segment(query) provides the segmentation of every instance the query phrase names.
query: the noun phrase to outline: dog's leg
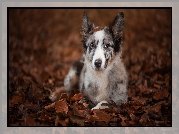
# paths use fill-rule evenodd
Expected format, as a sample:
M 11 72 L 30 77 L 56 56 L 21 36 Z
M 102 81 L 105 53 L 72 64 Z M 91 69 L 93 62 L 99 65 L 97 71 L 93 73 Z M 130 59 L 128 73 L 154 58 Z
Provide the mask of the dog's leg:
M 64 87 L 66 91 L 66 92 L 70 92 L 75 86 L 76 84 L 78 87 L 79 82 L 78 84 L 79 80 L 79 79 L 81 72 L 81 71 L 83 67 L 83 61 L 84 60 L 80 59 L 75 62 L 74 63 L 69 72 L 67 76 L 65 77 L 64 82 Z
M 78 86 L 79 77 L 82 69 L 83 67 L 83 61 L 84 60 L 80 59 L 75 62 L 74 63 L 70 69 L 68 74 L 66 76 L 64 80 L 64 87 L 60 88 L 56 88 L 58 89 L 54 92 L 50 94 L 52 95 L 49 96 L 50 100 L 54 101 L 58 99 L 60 94 L 60 93 L 64 92 L 68 93 L 72 90 L 73 90 L 76 85 Z
M 69 72 L 66 76 L 64 80 L 64 85 L 65 91 L 69 93 L 74 87 L 78 82 L 78 76 L 76 74 L 76 70 L 72 67 L 69 71 Z

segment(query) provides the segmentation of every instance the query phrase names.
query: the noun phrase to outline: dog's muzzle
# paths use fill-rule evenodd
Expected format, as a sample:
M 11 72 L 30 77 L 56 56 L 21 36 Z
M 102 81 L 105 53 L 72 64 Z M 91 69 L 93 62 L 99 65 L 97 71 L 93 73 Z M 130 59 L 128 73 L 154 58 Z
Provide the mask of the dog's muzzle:
M 99 69 L 101 67 L 102 61 L 101 59 L 96 59 L 94 63 L 96 68 Z

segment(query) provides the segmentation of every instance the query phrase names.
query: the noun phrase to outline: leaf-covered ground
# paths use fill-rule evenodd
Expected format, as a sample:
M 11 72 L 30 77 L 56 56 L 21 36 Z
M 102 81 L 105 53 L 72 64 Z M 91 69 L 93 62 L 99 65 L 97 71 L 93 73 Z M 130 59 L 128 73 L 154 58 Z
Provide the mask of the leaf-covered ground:
M 172 126 L 171 119 L 172 115 L 171 106 L 172 108 L 171 95 L 172 91 L 171 80 L 171 9 L 110 9 L 106 10 L 100 9 L 79 9 L 67 9 L 9 9 L 9 15 L 8 54 L 8 66 L 9 70 L 8 87 L 8 125 L 11 126 Z M 128 92 L 129 96 L 127 104 L 122 104 L 120 109 L 116 109 L 115 104 L 104 110 L 90 110 L 87 103 L 80 103 L 79 100 L 83 98 L 82 94 L 75 91 L 70 94 L 63 93 L 56 102 L 51 102 L 48 98 L 51 92 L 56 93 L 63 88 L 63 80 L 73 62 L 82 55 L 82 48 L 80 31 L 83 12 L 85 10 L 88 14 L 90 19 L 97 25 L 104 26 L 109 24 L 114 18 L 118 12 L 123 11 L 125 16 L 125 23 L 124 42 L 122 46 L 123 54 L 122 56 L 129 75 L 129 79 Z

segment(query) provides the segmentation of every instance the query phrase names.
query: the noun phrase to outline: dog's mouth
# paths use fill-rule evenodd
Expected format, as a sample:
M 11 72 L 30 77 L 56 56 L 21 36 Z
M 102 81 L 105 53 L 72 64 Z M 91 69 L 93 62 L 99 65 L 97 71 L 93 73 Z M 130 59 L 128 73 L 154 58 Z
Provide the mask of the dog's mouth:
M 95 71 L 100 71 L 98 72 L 105 70 L 101 68 L 94 68 Z

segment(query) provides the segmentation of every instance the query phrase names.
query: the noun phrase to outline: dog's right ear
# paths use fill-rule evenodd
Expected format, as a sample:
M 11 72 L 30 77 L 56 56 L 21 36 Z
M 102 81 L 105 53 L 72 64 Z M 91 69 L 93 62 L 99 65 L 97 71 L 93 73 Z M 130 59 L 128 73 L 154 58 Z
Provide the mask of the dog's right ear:
M 83 39 L 83 41 L 86 41 L 88 35 L 90 31 L 94 28 L 94 24 L 90 22 L 90 21 L 86 12 L 84 12 L 82 23 L 82 32 L 81 32 Z

